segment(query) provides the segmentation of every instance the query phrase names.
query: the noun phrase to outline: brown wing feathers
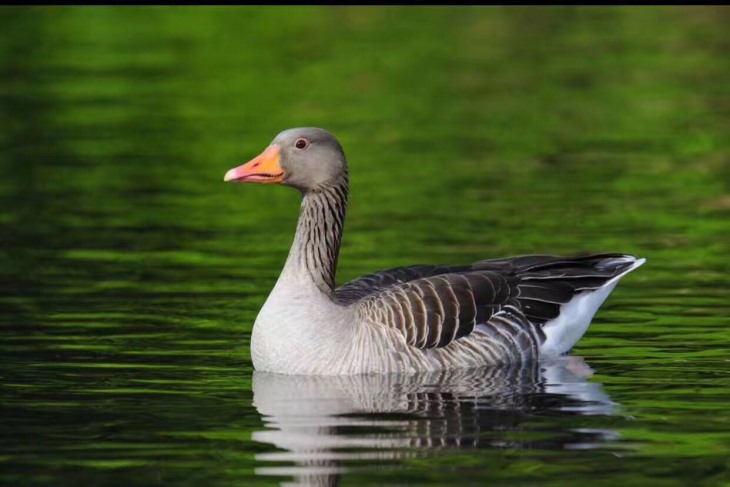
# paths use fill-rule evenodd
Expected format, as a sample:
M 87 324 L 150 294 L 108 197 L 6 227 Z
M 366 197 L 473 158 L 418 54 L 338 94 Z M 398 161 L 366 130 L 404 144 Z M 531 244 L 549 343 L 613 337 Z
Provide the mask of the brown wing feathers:
M 514 328 L 529 322 L 540 324 L 557 317 L 562 306 L 582 291 L 596 289 L 621 272 L 628 265 L 619 254 L 602 254 L 571 259 L 551 256 L 529 256 L 480 262 L 470 266 L 418 266 L 392 269 L 365 277 L 347 284 L 337 291 L 342 302 L 358 302 L 376 321 L 399 330 L 405 337 L 408 345 L 423 349 L 441 347 L 470 334 L 478 324 L 489 324 L 486 328 L 503 334 L 500 319 Z M 494 315 L 509 307 L 509 320 L 505 313 Z M 513 339 L 520 340 L 518 332 Z
M 505 304 L 510 302 L 509 298 L 514 288 L 506 283 L 504 277 L 492 272 L 452 273 L 418 279 L 398 285 L 365 299 L 378 320 L 398 329 L 404 334 L 409 345 L 419 348 L 443 347 L 455 340 L 470 334 L 478 323 L 486 321 Z
M 410 266 L 394 268 L 363 276 L 347 283 L 336 290 L 336 294 L 339 302 L 343 304 L 350 304 L 363 298 L 383 291 L 393 286 L 421 278 L 450 273 L 464 271 L 472 267 L 467 265 L 455 266 L 423 265 Z

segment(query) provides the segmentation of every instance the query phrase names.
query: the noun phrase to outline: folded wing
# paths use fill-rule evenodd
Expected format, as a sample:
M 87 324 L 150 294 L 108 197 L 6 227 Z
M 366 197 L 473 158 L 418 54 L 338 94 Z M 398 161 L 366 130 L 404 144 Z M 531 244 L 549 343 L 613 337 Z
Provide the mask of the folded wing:
M 479 326 L 486 331 L 493 328 L 501 333 L 520 333 L 520 329 L 509 331 L 516 326 L 495 328 L 505 314 L 498 314 L 504 310 L 514 315 L 523 315 L 525 320 L 512 320 L 532 329 L 558 317 L 562 307 L 580 293 L 597 289 L 622 272 L 631 263 L 619 254 L 600 254 L 571 258 L 552 256 L 532 256 L 478 262 L 470 266 L 419 266 L 391 269 L 364 277 L 343 286 L 336 292 L 342 301 L 357 306 L 360 313 L 371 321 L 391 327 L 403 334 L 408 345 L 421 349 L 445 347 L 454 341 L 469 335 Z

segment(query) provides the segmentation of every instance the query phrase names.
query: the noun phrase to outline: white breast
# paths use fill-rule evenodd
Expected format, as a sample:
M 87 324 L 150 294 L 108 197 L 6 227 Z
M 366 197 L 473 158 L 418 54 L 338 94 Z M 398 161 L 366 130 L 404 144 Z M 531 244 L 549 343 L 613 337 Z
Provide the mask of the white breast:
M 259 313 L 253 328 L 251 346 L 252 360 L 256 369 L 271 372 L 294 374 L 326 374 L 328 369 L 340 367 L 345 357 L 346 350 L 352 342 L 355 321 L 350 310 L 336 304 L 308 281 L 295 279 L 287 279 L 282 276 Z

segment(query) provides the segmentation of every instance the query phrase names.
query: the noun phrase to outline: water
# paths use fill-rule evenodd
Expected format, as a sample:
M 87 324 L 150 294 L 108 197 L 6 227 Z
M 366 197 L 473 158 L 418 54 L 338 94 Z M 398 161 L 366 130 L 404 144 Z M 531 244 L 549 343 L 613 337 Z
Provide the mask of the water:
M 727 485 L 730 448 L 730 303 L 730 117 L 729 8 L 664 8 L 4 8 L 0 12 L 0 372 L 2 377 L 0 483 L 11 485 L 155 485 L 348 484 L 651 485 Z M 416 377 L 293 378 L 254 373 L 248 352 L 252 322 L 283 265 L 297 217 L 298 195 L 287 188 L 223 185 L 224 172 L 258 154 L 281 129 L 305 125 L 324 126 L 338 135 L 350 159 L 351 197 L 338 282 L 378 269 L 416 263 L 459 263 L 522 253 L 628 252 L 647 257 L 649 263 L 620 283 L 570 357 L 539 365 Z

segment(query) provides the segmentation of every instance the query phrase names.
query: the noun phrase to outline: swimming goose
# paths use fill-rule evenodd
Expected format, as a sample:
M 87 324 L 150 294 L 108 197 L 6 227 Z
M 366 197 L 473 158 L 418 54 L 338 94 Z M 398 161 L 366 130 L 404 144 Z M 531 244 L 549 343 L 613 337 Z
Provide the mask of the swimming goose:
M 295 237 L 283 270 L 255 322 L 251 340 L 252 361 L 257 370 L 287 374 L 323 375 L 430 371 L 530 361 L 566 353 L 583 336 L 594 314 L 622 277 L 646 261 L 625 254 L 600 254 L 571 257 L 533 255 L 482 261 L 467 265 L 421 265 L 393 268 L 370 274 L 335 288 L 335 278 L 348 194 L 348 172 L 344 151 L 335 137 L 321 128 L 296 128 L 281 132 L 257 158 L 227 172 L 223 180 L 242 183 L 280 184 L 298 189 L 303 195 Z

